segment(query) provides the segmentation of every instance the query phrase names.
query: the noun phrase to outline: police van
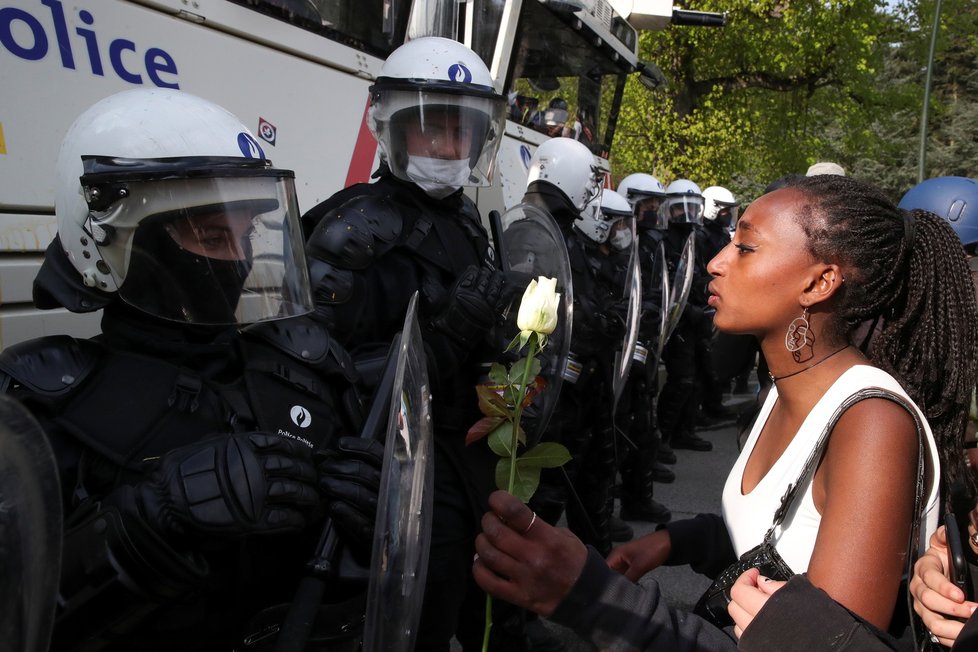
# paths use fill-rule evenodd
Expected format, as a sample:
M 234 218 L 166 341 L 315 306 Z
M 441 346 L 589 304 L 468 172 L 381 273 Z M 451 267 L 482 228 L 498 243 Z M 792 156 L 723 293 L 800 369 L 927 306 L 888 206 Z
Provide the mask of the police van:
M 31 301 L 31 287 L 45 249 L 56 234 L 54 172 L 59 145 L 69 125 L 87 106 L 117 91 L 148 85 L 184 90 L 225 106 L 252 129 L 277 167 L 295 170 L 299 205 L 303 212 L 347 185 L 368 180 L 377 162 L 377 147 L 365 124 L 368 88 L 388 54 L 411 37 L 434 35 L 456 39 L 473 49 L 488 65 L 498 90 L 509 97 L 509 118 L 498 156 L 493 187 L 470 190 L 484 214 L 516 204 L 524 192 L 528 161 L 537 146 L 552 135 L 570 135 L 586 143 L 606 168 L 627 77 L 638 73 L 649 88 L 663 81 L 654 65 L 638 60 L 638 30 L 717 20 L 710 15 L 678 10 L 662 0 L 615 0 L 629 6 L 621 13 L 605 0 L 0 0 L 0 347 L 44 335 L 63 333 L 84 337 L 98 332 L 98 314 L 74 315 L 62 310 L 36 311 Z

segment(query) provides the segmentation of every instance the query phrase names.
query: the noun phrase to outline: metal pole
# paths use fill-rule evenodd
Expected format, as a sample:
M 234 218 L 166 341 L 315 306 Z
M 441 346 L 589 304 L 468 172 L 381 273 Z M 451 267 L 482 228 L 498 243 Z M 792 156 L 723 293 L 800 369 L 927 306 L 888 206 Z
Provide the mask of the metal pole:
M 939 28 L 942 0 L 936 0 L 926 72 L 921 120 L 918 166 L 918 183 L 922 182 L 925 177 L 926 147 L 930 91 L 934 56 Z

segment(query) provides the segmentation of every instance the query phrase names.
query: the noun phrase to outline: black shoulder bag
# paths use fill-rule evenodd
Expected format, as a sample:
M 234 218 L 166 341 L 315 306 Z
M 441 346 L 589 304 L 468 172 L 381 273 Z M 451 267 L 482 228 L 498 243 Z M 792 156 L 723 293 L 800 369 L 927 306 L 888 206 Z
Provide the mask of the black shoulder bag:
M 914 419 L 918 437 L 918 457 L 914 517 L 910 534 L 907 577 L 910 577 L 917 554 L 917 543 L 919 532 L 921 503 L 923 499 L 925 466 L 924 457 L 924 430 L 922 421 L 917 412 L 905 398 L 889 390 L 871 387 L 857 391 L 842 402 L 831 416 L 796 481 L 788 486 L 774 515 L 773 522 L 759 545 L 744 553 L 739 560 L 721 572 L 699 600 L 692 611 L 720 628 L 730 626 L 734 624 L 727 611 L 727 605 L 731 602 L 730 589 L 740 575 L 751 568 L 758 568 L 763 576 L 776 580 L 787 580 L 795 574 L 777 552 L 774 542 L 774 531 L 785 519 L 799 490 L 809 474 L 813 474 L 822 455 L 830 433 L 843 413 L 854 404 L 867 398 L 882 398 L 890 400 L 905 408 Z M 914 615 L 909 592 L 907 592 L 907 601 L 912 616 Z M 915 620 L 911 616 L 911 628 Z M 913 640 L 917 640 L 916 631 Z

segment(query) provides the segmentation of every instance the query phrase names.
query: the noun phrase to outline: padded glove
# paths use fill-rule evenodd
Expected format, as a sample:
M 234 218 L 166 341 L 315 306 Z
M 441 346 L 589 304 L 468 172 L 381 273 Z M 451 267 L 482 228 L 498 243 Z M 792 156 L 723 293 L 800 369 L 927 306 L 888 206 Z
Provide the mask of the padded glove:
M 471 348 L 480 342 L 499 317 L 502 310 L 501 305 L 505 298 L 505 281 L 503 273 L 484 267 L 469 266 L 458 279 L 447 299 L 446 306 L 434 320 L 433 325 L 439 330 L 466 348 Z
M 371 551 L 384 453 L 383 445 L 374 440 L 351 437 L 343 437 L 338 440 L 336 448 L 316 454 L 319 477 L 319 485 L 327 498 L 327 510 L 342 538 L 355 549 Z
M 306 522 L 305 516 L 322 503 L 316 484 L 317 476 L 308 446 L 282 436 L 259 432 L 223 435 L 184 446 L 165 453 L 151 479 L 136 486 L 136 501 L 140 514 L 156 531 L 165 536 L 212 536 L 232 538 L 255 534 L 272 534 L 302 530 Z

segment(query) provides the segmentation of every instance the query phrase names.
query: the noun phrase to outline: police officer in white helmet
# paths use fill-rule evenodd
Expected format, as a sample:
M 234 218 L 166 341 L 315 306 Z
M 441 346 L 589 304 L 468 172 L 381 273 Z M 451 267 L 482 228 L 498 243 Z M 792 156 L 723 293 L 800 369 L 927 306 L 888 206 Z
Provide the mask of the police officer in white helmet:
M 371 89 L 367 123 L 378 144 L 382 160 L 372 183 L 356 184 L 335 194 L 302 216 L 317 315 L 351 350 L 384 349 L 400 329 L 410 297 L 419 290 L 419 319 L 427 353 L 427 369 L 432 386 L 435 445 L 435 483 L 432 537 L 427 586 L 416 650 L 447 650 L 453 636 L 467 646 L 477 646 L 482 634 L 481 593 L 466 600 L 467 591 L 479 591 L 469 576 L 476 527 L 494 483 L 495 457 L 485 439 L 465 447 L 465 433 L 481 416 L 472 395 L 486 352 L 486 337 L 507 303 L 502 274 L 494 269 L 492 249 L 475 205 L 461 190 L 490 184 L 507 108 L 506 98 L 495 90 L 488 68 L 478 55 L 459 42 L 439 37 L 423 37 L 406 42 L 388 57 Z M 462 613 L 462 604 L 474 605 L 472 613 Z

